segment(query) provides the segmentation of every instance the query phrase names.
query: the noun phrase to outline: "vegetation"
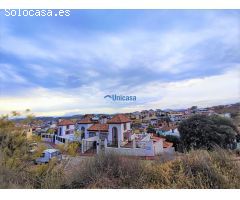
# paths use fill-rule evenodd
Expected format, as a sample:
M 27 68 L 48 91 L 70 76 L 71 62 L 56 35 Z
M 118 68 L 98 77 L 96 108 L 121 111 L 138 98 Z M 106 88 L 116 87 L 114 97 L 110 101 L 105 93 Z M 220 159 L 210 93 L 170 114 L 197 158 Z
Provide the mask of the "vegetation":
M 189 188 L 202 189 L 209 188 L 207 189 L 230 188 L 240 188 L 240 174 L 239 169 L 240 165 L 238 160 L 238 162 L 234 160 L 235 156 L 231 153 L 225 150 L 219 149 L 215 149 L 214 151 L 200 150 L 195 150 L 188 153 L 172 161 L 163 164 L 159 164 L 155 163 L 149 166 L 147 176 L 148 177 L 147 186 L 149 188 Z
M 165 135 L 167 136 L 163 136 L 165 137 L 167 142 L 169 142 L 173 143 L 173 147 L 175 148 L 175 151 L 183 152 L 183 146 L 181 141 L 179 137 L 178 136 L 170 135 Z
M 57 169 L 57 165 L 53 162 L 49 163 L 48 165 L 42 166 L 33 166 L 33 159 L 40 155 L 40 154 L 45 148 L 44 146 L 40 146 L 38 151 L 33 154 L 29 152 L 30 145 L 33 141 L 26 138 L 25 126 L 29 123 L 31 118 L 26 118 L 22 124 L 16 125 L 13 121 L 9 120 L 8 116 L 4 116 L 0 118 L 0 188 L 59 188 L 62 184 L 63 176 L 63 172 L 61 169 Z
M 58 149 L 62 152 L 60 153 L 65 153 L 71 156 L 76 156 L 78 152 L 78 151 L 80 148 L 80 143 L 78 142 L 70 142 L 72 143 L 64 144 L 59 144 L 57 145 L 57 149 Z
M 240 189 L 240 163 L 235 155 L 231 151 L 220 148 L 208 150 L 191 150 L 187 153 L 178 155 L 177 157 L 169 161 L 163 162 L 159 160 L 152 161 L 120 156 L 112 154 L 100 154 L 92 158 L 86 159 L 77 165 L 66 170 L 67 165 L 63 162 L 58 165 L 54 160 L 45 165 L 34 165 L 32 161 L 39 152 L 37 152 L 33 155 L 28 152 L 29 143 L 24 132 L 24 126 L 18 126 L 6 116 L 0 119 L 0 188 L 236 188 Z M 234 128 L 229 121 L 219 121 L 223 119 L 204 119 L 204 123 L 210 121 L 209 130 L 219 131 L 218 126 L 223 126 L 219 123 L 224 124 L 223 130 L 231 134 Z M 221 136 L 222 132 L 215 132 Z M 225 138 L 225 142 L 231 141 Z M 75 149 L 75 143 L 71 149 Z M 191 126 L 196 122 L 188 124 Z M 197 122 L 202 123 L 200 119 Z
M 144 170 L 144 165 L 139 161 L 128 159 L 112 154 L 104 155 L 106 154 L 100 154 L 93 158 L 94 159 L 89 159 L 84 162 L 77 168 L 72 172 L 68 178 L 69 182 L 63 187 L 72 188 L 141 188 L 143 184 L 145 176 L 143 176 Z
M 164 163 L 153 161 L 145 161 L 132 159 L 114 155 L 99 155 L 85 162 L 76 169 L 68 178 L 68 183 L 62 187 L 67 188 L 197 188 L 201 189 L 206 188 L 240 188 L 240 174 L 239 169 L 240 165 L 239 162 L 234 161 L 235 155 L 227 151 L 220 149 L 216 149 L 215 151 L 199 150 L 192 151 L 176 159 Z
M 149 125 L 147 129 L 147 133 L 156 133 L 156 131 L 152 125 Z
M 195 115 L 186 120 L 181 122 L 178 129 L 180 133 L 180 137 L 185 149 L 187 150 L 194 149 L 202 149 L 200 148 L 209 149 L 213 149 L 216 145 L 225 148 L 233 148 L 235 144 L 236 135 L 239 133 L 236 127 L 230 119 L 225 118 L 218 116 L 211 116 Z

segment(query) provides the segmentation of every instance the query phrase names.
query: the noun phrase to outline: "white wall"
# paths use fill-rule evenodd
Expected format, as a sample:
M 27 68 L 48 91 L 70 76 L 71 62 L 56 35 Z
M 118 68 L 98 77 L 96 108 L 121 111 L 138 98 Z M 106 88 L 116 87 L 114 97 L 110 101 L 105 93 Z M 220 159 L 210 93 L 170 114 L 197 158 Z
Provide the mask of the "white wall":
M 74 131 L 75 127 L 75 125 L 71 125 L 70 124 L 69 129 L 67 129 L 67 126 L 59 126 L 58 129 L 58 135 L 61 136 L 59 135 L 64 136 L 66 135 L 66 130 L 72 130 Z M 60 127 L 61 129 L 61 134 L 60 131 Z
M 78 124 L 78 130 L 81 131 L 81 128 L 84 127 L 85 129 L 85 138 L 84 139 L 90 138 L 89 137 L 89 132 L 87 130 L 89 127 L 93 125 L 94 124 Z
M 154 142 L 150 141 L 146 143 L 145 148 L 119 148 L 107 147 L 105 144 L 105 153 L 114 153 L 122 155 L 133 156 L 154 156 L 154 148 L 153 143 Z
M 154 146 L 154 154 L 157 155 L 163 153 L 164 150 L 163 145 L 163 140 L 158 140 L 160 141 L 155 142 L 153 146 Z
M 127 127 L 127 130 L 130 130 L 131 128 L 131 123 L 129 122 L 130 123 L 126 123 Z
M 60 136 L 60 135 L 64 136 L 65 135 L 66 127 L 67 126 L 60 126 L 58 127 L 58 131 L 57 135 Z M 61 130 L 61 131 L 60 132 L 60 130 Z
M 173 147 L 168 147 L 170 148 L 165 148 L 163 149 L 163 153 L 173 154 L 175 152 L 175 148 Z
M 120 141 L 124 140 L 120 138 L 124 138 L 120 135 L 122 134 L 123 126 L 120 125 L 122 124 L 109 124 L 109 130 L 108 141 L 112 141 L 112 131 L 113 127 L 116 127 L 117 128 L 118 136 L 118 140 Z
M 109 124 L 109 130 L 108 141 L 112 141 L 112 128 L 115 127 L 117 128 L 118 134 L 118 140 L 119 142 L 124 141 L 124 135 L 123 133 L 129 130 L 131 130 L 131 123 L 129 122 L 130 123 L 126 123 L 126 130 L 124 130 L 124 124 Z

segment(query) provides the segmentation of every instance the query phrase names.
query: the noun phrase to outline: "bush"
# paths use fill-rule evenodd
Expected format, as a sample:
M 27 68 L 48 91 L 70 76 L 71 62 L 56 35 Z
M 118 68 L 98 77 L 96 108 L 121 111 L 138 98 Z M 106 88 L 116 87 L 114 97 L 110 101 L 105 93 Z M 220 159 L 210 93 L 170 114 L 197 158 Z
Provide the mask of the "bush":
M 170 135 L 166 135 L 165 137 L 167 142 L 169 142 L 173 143 L 173 147 L 175 148 L 175 152 L 176 151 L 182 152 L 183 150 L 182 144 L 180 138 L 178 136 Z
M 186 150 L 195 149 L 213 149 L 217 145 L 223 148 L 233 148 L 238 130 L 237 129 L 231 120 L 218 116 L 212 116 L 194 115 L 188 119 L 181 122 L 178 129 L 180 133 L 180 137 L 183 144 Z
M 143 164 L 139 161 L 128 158 L 124 158 L 120 156 L 113 154 L 100 154 L 95 157 L 91 159 L 87 160 L 77 169 L 73 171 L 70 180 L 71 180 L 69 184 L 65 185 L 65 187 L 70 188 L 143 188 L 144 184 L 143 184 L 146 179 L 144 176 L 144 171 Z
M 16 127 L 13 121 L 7 120 L 9 119 L 5 117 L 0 119 L 0 188 L 59 188 L 64 183 L 60 182 L 64 179 L 64 175 L 62 169 L 65 167 L 59 168 L 54 163 L 50 162 L 50 164 L 42 166 L 34 166 L 32 162 L 34 158 L 39 156 L 45 148 L 44 146 L 39 146 L 39 150 L 33 155 L 28 152 L 29 148 L 29 142 L 26 137 L 23 126 Z
M 218 148 L 217 150 L 211 152 L 206 150 L 199 150 L 193 151 L 173 161 L 168 162 L 160 165 L 155 163 L 148 168 L 148 176 L 147 187 L 152 188 L 188 188 L 205 189 L 228 188 L 240 188 L 240 174 L 239 169 L 240 165 L 238 161 L 234 161 L 235 156 L 231 153 Z
M 68 179 L 70 181 L 64 185 L 63 188 L 174 188 L 196 188 L 200 189 L 231 188 L 240 188 L 240 172 L 239 170 L 240 164 L 234 160 L 235 156 L 229 152 L 221 149 L 217 149 L 213 151 L 201 150 L 192 151 L 179 157 L 172 161 L 161 163 L 154 161 L 145 161 L 122 157 L 117 155 L 103 154 L 97 156 L 83 163 L 79 168 L 74 170 Z
M 149 125 L 147 129 L 147 133 L 155 133 L 156 135 L 156 131 L 152 125 Z
M 80 144 L 77 142 L 73 142 L 69 144 L 68 143 L 67 149 L 67 153 L 72 156 L 76 156 L 78 152 L 78 151 L 80 148 Z

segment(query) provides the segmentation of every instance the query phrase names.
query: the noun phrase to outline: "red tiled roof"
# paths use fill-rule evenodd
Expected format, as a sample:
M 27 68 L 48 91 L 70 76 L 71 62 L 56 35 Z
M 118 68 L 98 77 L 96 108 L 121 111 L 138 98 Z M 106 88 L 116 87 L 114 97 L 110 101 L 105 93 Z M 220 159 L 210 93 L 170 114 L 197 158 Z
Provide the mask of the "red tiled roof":
M 62 126 L 75 125 L 73 124 L 75 123 L 70 120 L 63 120 L 59 122 L 58 125 L 58 126 Z
M 161 140 L 165 141 L 165 138 L 154 136 L 153 136 L 150 138 L 154 141 L 152 142 L 157 142 Z
M 163 143 L 163 147 L 166 148 L 172 147 L 173 145 L 173 143 L 164 141 Z
M 108 132 L 108 126 L 110 125 L 106 124 L 95 124 L 93 125 L 86 130 L 91 131 L 97 131 Z
M 90 117 L 86 117 L 81 120 L 76 123 L 80 124 L 93 124 L 94 123 L 91 119 Z
M 112 119 L 108 120 L 108 122 L 106 123 L 111 124 L 119 124 L 124 123 L 131 122 L 131 120 L 129 118 L 122 114 L 119 114 L 115 115 Z

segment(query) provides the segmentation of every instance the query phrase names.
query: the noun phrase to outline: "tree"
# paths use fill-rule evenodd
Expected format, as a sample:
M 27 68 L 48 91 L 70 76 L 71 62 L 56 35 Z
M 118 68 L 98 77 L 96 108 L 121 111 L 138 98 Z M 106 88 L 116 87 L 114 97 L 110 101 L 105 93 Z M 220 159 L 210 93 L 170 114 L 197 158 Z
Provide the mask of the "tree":
M 174 147 L 176 151 L 180 151 L 181 149 L 181 145 L 182 147 L 181 141 L 179 137 L 174 135 L 166 135 L 165 137 L 167 142 L 169 142 L 173 143 L 173 147 Z
M 147 129 L 147 133 L 156 133 L 156 131 L 152 125 L 149 125 Z
M 180 137 L 185 149 L 187 150 L 204 148 L 205 149 L 212 149 L 215 145 L 219 146 L 223 148 L 228 148 L 232 147 L 235 143 L 236 136 L 238 132 L 237 128 L 235 126 L 232 121 L 226 118 L 218 116 L 211 116 L 195 115 L 186 120 L 181 122 L 178 129 L 180 133 Z
M 194 110 L 195 110 L 199 107 L 196 106 L 193 106 L 189 109 Z
M 44 169 L 39 171 L 38 168 L 32 167 L 32 160 L 40 155 L 45 148 L 44 146 L 39 146 L 38 151 L 33 153 L 29 153 L 29 146 L 31 141 L 27 140 L 25 132 L 26 122 L 29 123 L 29 120 L 26 121 L 16 122 L 10 119 L 18 116 L 22 116 L 19 114 L 15 111 L 16 112 L 12 112 L 10 116 L 8 115 L 0 117 L 0 188 L 49 188 L 60 187 L 61 181 L 64 173 L 63 171 L 64 167 L 59 168 L 55 165 L 50 163 L 45 166 L 39 166 L 40 168 L 44 167 Z
M 46 133 L 53 134 L 55 133 L 55 129 L 50 128 L 46 131 L 48 132 Z

